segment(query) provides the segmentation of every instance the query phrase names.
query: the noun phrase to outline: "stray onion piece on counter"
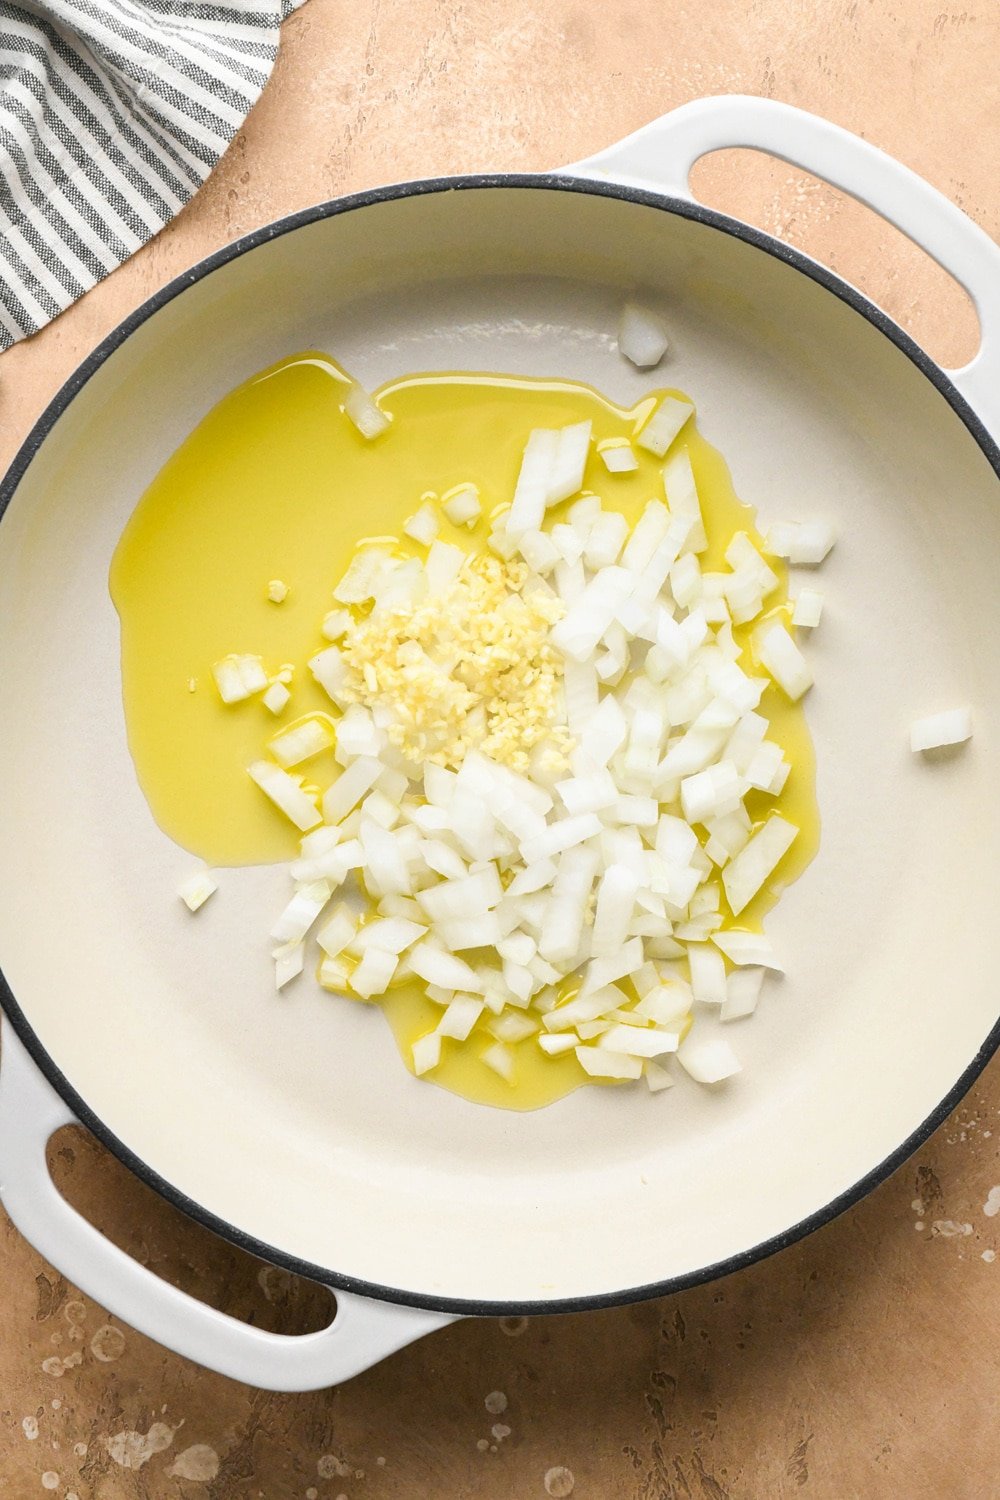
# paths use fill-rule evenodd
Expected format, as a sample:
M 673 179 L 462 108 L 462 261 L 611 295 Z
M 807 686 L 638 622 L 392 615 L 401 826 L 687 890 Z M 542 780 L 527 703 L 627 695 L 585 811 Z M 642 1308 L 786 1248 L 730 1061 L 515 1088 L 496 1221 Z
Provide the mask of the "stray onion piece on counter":
M 312 714 L 274 733 L 248 774 L 303 833 L 291 899 L 270 932 L 279 989 L 303 970 L 306 941 L 315 934 L 322 985 L 372 1001 L 399 983 L 418 981 L 441 1011 L 438 1025 L 411 1047 L 417 1075 L 438 1067 L 445 1047 L 474 1046 L 481 1061 L 509 1083 L 516 1082 L 515 1044 L 533 1038 L 543 1054 L 573 1053 L 587 1077 L 603 1082 L 644 1078 L 653 1093 L 671 1086 L 670 1055 L 697 1081 L 714 1085 L 740 1069 L 729 1042 L 690 1031 L 696 1005 L 730 1021 L 753 1013 L 767 969 L 781 970 L 766 937 L 733 925 L 778 869 L 799 830 L 778 811 L 789 767 L 758 707 L 770 679 L 795 701 L 813 680 L 795 636 L 793 609 L 818 624 L 821 596 L 807 590 L 797 604 L 776 602 L 780 578 L 746 530 L 727 538 L 724 570 L 702 570 L 707 542 L 691 460 L 677 439 L 693 414 L 691 403 L 669 395 L 658 404 L 632 441 L 663 461 L 663 498 L 651 498 L 634 525 L 581 488 L 593 445 L 590 422 L 530 432 L 509 504 L 492 513 L 487 547 L 470 551 L 440 540 L 441 520 L 474 526 L 482 513 L 479 492 L 467 483 L 420 505 L 402 529 L 424 554 L 408 557 L 387 538 L 361 545 L 336 588 L 309 671 L 331 699 L 332 714 Z M 230 657 L 214 670 L 227 702 L 270 688 L 259 657 Z M 815 565 L 833 543 L 828 528 L 810 524 L 772 527 L 773 546 Z M 651 362 L 665 336 L 631 309 L 622 322 L 622 350 L 637 363 Z M 372 439 L 389 425 L 363 391 L 352 390 L 348 415 Z M 341 770 L 324 791 L 310 784 L 306 762 L 331 747 Z M 610 441 L 598 450 L 610 474 L 636 467 L 631 443 Z M 774 811 L 750 819 L 749 794 L 774 798 Z

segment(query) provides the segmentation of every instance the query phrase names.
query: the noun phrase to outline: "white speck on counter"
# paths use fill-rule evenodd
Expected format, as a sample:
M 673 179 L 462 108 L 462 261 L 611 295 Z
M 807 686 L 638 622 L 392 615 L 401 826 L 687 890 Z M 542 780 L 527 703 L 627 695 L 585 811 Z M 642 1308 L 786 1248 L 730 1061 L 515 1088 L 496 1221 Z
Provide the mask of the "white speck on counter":
M 512 1430 L 508 1425 L 501 1423 L 493 1424 L 491 1431 L 495 1440 L 499 1442 L 510 1436 Z
M 211 1481 L 218 1475 L 220 1464 L 219 1456 L 213 1448 L 205 1444 L 196 1444 L 182 1450 L 166 1473 L 172 1477 L 194 1481 Z
M 376 1459 L 376 1465 L 383 1468 L 386 1464 L 386 1458 L 383 1456 L 378 1456 Z
M 59 1476 L 57 1472 L 53 1471 L 45 1471 L 41 1476 L 41 1483 L 43 1488 L 49 1490 L 55 1490 L 59 1484 Z
M 101 1362 L 111 1362 L 118 1359 L 125 1350 L 125 1337 L 121 1330 L 108 1323 L 98 1328 L 91 1339 L 91 1350 L 97 1360 Z
M 996 1257 L 996 1252 L 991 1249 L 987 1249 L 982 1252 L 982 1260 L 987 1263 L 991 1263 L 995 1261 Z
M 480 1452 L 484 1452 L 488 1451 L 490 1445 L 488 1439 L 482 1438 L 477 1441 L 477 1448 Z
M 523 1316 L 500 1317 L 499 1324 L 501 1332 L 511 1338 L 520 1336 L 526 1331 L 528 1324 L 528 1319 Z
M 124 1430 L 105 1439 L 107 1450 L 112 1460 L 125 1469 L 139 1469 L 155 1454 L 163 1451 L 172 1444 L 175 1430 L 163 1422 L 154 1422 L 146 1434 L 133 1430 Z
M 919 1215 L 925 1213 L 925 1206 L 922 1200 L 918 1197 L 911 1200 L 911 1209 Z
M 995 1217 L 1000 1211 L 1000 1186 L 995 1186 L 989 1190 L 986 1201 L 983 1205 L 983 1212 L 986 1217 Z
M 61 1409 L 62 1403 L 58 1398 L 52 1400 L 51 1405 L 52 1409 L 57 1411 Z
M 946 1237 L 946 1238 L 967 1236 L 973 1234 L 973 1227 L 971 1223 L 948 1220 L 933 1221 L 931 1228 L 932 1237 Z
M 86 1319 L 86 1305 L 80 1300 L 73 1299 L 69 1301 L 64 1305 L 63 1312 L 64 1317 L 69 1324 L 80 1324 Z
M 484 1403 L 486 1410 L 493 1415 L 500 1415 L 506 1411 L 508 1404 L 508 1400 L 505 1393 L 495 1389 L 486 1395 Z
M 26 1439 L 31 1440 L 37 1439 L 38 1435 L 38 1422 L 36 1417 L 32 1415 L 22 1418 L 22 1428 Z
M 345 1477 L 350 1477 L 353 1471 L 350 1465 L 333 1454 L 327 1454 L 320 1457 L 317 1463 L 317 1472 L 320 1478 Z
M 305 1493 L 305 1500 L 318 1500 L 318 1490 L 314 1487 L 310 1486 Z
M 544 1486 L 547 1494 L 555 1500 L 562 1500 L 571 1495 L 575 1486 L 575 1478 L 571 1470 L 563 1466 L 556 1466 L 548 1469 L 544 1477 Z

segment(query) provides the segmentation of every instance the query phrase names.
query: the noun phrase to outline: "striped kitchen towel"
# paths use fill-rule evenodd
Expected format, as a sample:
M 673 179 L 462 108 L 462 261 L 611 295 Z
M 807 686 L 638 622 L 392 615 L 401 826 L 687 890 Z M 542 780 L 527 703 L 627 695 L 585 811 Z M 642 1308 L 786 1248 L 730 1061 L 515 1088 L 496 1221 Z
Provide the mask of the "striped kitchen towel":
M 39 329 L 153 237 L 198 189 L 236 134 L 271 73 L 278 47 L 280 22 L 299 0 L 0 0 L 0 351 Z

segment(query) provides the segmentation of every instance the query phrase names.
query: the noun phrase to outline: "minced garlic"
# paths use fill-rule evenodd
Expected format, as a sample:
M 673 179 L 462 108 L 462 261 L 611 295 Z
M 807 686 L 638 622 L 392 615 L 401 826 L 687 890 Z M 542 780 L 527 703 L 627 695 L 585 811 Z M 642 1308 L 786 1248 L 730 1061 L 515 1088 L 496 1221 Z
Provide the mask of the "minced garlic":
M 565 765 L 565 753 L 572 743 L 561 719 L 562 658 L 547 641 L 549 628 L 566 612 L 559 600 L 538 590 L 522 593 L 528 574 L 525 566 L 482 555 L 469 557 L 453 583 L 444 592 L 411 608 L 378 609 L 349 628 L 341 644 L 346 673 L 343 698 L 370 707 L 379 702 L 392 708 L 395 720 L 388 730 L 389 738 L 409 760 L 457 767 L 473 745 L 492 759 L 522 772 L 528 766 L 531 752 L 543 740 L 551 742 L 555 770 Z

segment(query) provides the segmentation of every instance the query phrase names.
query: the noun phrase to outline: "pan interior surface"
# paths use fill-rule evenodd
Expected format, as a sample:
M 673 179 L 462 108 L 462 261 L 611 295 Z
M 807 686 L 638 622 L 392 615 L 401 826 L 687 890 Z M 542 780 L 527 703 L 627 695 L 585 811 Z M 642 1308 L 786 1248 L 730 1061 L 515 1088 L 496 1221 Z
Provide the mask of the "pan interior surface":
M 0 858 L 8 875 L 0 916 L 0 967 L 39 1042 L 104 1126 L 178 1192 L 258 1242 L 336 1274 L 427 1297 L 524 1304 L 613 1293 L 694 1274 L 783 1233 L 853 1186 L 917 1129 L 967 1069 L 997 1020 L 991 879 L 1000 837 L 996 776 L 1000 523 L 996 475 L 967 429 L 926 375 L 856 310 L 792 266 L 712 226 L 638 202 L 525 185 L 391 197 L 305 224 L 228 261 L 156 310 L 101 364 L 41 442 L 0 525 L 0 663 L 9 727 L 0 741 Z M 664 381 L 691 392 L 705 436 L 728 458 L 737 492 L 766 518 L 829 517 L 840 538 L 818 581 L 827 609 L 811 649 L 818 684 L 808 699 L 824 833 L 818 857 L 768 921 L 789 973 L 752 1020 L 729 1028 L 745 1071 L 718 1092 L 684 1084 L 656 1098 L 632 1089 L 582 1090 L 548 1109 L 522 1115 L 476 1107 L 405 1075 L 380 1016 L 333 1002 L 309 982 L 277 1000 L 260 938 L 287 892 L 282 868 L 234 869 L 203 918 L 193 922 L 173 894 L 192 861 L 154 825 L 128 759 L 120 689 L 118 623 L 106 586 L 111 554 L 139 494 L 208 408 L 256 370 L 303 347 L 324 348 L 370 387 L 417 370 L 476 370 L 583 380 L 624 406 Z M 649 380 L 619 358 L 614 337 L 621 299 L 638 287 L 665 311 L 673 334 L 670 361 Z M 906 736 L 913 717 L 966 702 L 975 710 L 975 739 L 957 755 L 912 758 Z M 372 530 L 345 508 L 346 530 Z

